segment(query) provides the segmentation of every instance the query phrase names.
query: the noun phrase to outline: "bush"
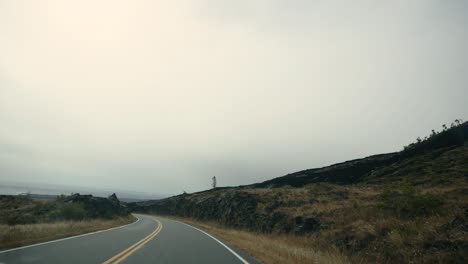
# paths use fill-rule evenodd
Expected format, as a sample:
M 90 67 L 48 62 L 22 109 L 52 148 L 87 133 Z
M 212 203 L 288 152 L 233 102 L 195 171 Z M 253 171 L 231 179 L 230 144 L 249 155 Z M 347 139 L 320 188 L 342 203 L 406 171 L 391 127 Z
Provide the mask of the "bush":
M 34 216 L 30 214 L 25 214 L 13 213 L 8 216 L 7 215 L 6 221 L 7 225 L 12 226 L 24 224 L 32 224 L 36 222 L 36 220 Z
M 401 217 L 408 217 L 410 218 L 430 215 L 440 211 L 443 204 L 443 200 L 441 197 L 431 194 L 422 194 L 412 186 L 408 185 L 404 185 L 393 189 L 387 189 L 379 196 L 379 208 L 389 211 L 396 214 Z
M 65 203 L 60 207 L 55 215 L 56 218 L 59 218 L 67 220 L 82 220 L 87 217 L 87 212 L 82 203 Z

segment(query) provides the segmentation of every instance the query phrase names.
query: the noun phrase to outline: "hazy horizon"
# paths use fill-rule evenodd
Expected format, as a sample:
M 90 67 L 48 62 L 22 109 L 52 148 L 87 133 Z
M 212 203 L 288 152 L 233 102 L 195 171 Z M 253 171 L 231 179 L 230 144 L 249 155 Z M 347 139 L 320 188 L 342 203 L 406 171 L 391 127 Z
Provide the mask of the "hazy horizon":
M 2 181 L 0 184 L 0 195 L 17 195 L 29 193 L 35 195 L 69 195 L 77 193 L 86 195 L 89 194 L 100 197 L 107 197 L 112 194 L 115 193 L 119 199 L 129 200 L 128 199 L 150 200 L 159 199 L 171 196 L 172 194 L 165 193 L 145 192 L 112 188 L 98 187 L 85 187 L 77 185 L 70 186 L 66 185 L 62 185 L 38 183 L 29 183 L 9 181 Z
M 217 176 L 219 186 L 234 186 L 255 183 L 294 172 L 376 154 L 401 150 L 406 145 L 457 118 L 468 119 L 468 16 L 468 2 L 432 0 L 378 2 L 374 1 L 296 1 L 274 0 L 217 1 L 213 0 L 138 1 L 68 1 L 64 0 L 28 1 L 7 0 L 0 3 L 0 182 L 38 183 L 115 189 L 167 194 L 198 191 L 210 188 L 211 176 Z

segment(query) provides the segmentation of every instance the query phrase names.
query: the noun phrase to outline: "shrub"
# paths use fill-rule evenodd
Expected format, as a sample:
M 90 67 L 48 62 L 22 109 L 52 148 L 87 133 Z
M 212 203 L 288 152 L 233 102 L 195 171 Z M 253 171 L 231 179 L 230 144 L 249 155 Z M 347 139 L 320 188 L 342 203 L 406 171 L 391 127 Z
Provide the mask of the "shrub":
M 21 223 L 19 219 L 18 215 L 12 215 L 8 216 L 6 221 L 9 226 L 14 226 Z
M 401 217 L 410 217 L 408 218 L 431 215 L 439 211 L 443 205 L 443 201 L 441 197 L 431 194 L 422 194 L 412 186 L 408 185 L 404 185 L 393 189 L 387 189 L 379 196 L 379 208 L 389 211 L 396 214 Z
M 11 213 L 8 217 L 7 215 L 6 221 L 7 225 L 12 226 L 24 224 L 31 224 L 36 222 L 36 220 L 34 216 L 30 214 L 26 213 L 26 214 L 15 213 Z
M 55 216 L 57 218 L 59 218 L 67 220 L 81 220 L 87 217 L 87 212 L 82 203 L 64 203 L 58 210 Z

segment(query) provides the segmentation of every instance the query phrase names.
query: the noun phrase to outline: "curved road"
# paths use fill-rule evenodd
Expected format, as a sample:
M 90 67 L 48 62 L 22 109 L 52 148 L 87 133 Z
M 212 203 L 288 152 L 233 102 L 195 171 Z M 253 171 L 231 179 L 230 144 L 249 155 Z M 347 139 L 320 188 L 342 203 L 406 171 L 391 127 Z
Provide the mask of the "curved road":
M 225 242 L 221 241 L 198 229 L 180 222 L 144 215 L 137 215 L 138 221 L 125 226 L 103 231 L 38 244 L 0 252 L 0 264 L 21 263 L 45 263 L 49 264 L 60 263 L 102 263 L 106 264 L 129 263 L 172 263 L 176 264 L 189 263 L 199 263 L 208 264 L 213 263 L 238 264 L 257 263 L 254 259 Z

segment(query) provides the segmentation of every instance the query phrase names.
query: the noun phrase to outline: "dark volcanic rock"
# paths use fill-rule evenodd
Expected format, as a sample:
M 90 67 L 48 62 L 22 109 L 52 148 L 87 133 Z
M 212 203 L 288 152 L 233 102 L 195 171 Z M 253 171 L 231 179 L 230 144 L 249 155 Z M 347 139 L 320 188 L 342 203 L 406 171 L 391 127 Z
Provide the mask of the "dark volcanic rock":
M 320 220 L 316 217 L 305 217 L 299 216 L 295 218 L 295 222 L 294 231 L 295 233 L 299 233 L 316 232 L 320 230 L 321 225 L 322 225 Z
M 131 204 L 129 207 L 136 211 L 146 212 L 164 215 L 175 215 L 207 220 L 216 220 L 229 226 L 248 226 L 255 222 L 256 212 L 256 199 L 250 194 L 243 192 L 226 191 L 217 193 L 194 196 L 180 195 L 161 200 L 152 201 L 147 204 Z
M 281 202 L 274 202 L 270 204 L 263 210 L 257 210 L 258 198 L 253 194 L 247 192 L 234 190 L 227 190 L 223 191 L 218 191 L 201 193 L 189 195 L 181 195 L 159 200 L 140 203 L 133 203 L 129 204 L 129 208 L 136 212 L 150 213 L 162 215 L 172 215 L 177 216 L 190 217 L 201 220 L 209 220 L 216 221 L 224 225 L 232 227 L 239 227 L 262 232 L 290 232 L 294 230 L 302 233 L 314 231 L 318 230 L 319 220 L 315 218 L 305 218 L 298 226 L 290 216 L 280 212 L 274 212 L 273 209 L 279 206 Z

